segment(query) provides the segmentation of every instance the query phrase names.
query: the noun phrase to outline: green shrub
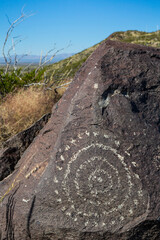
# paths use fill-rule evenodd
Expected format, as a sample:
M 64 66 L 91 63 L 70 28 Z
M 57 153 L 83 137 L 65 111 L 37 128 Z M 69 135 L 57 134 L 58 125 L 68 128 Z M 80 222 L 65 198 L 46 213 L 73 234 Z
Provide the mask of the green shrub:
M 28 85 L 28 84 L 40 82 L 42 79 L 43 81 L 43 76 L 46 68 L 38 70 L 38 72 L 37 73 L 35 69 L 28 72 L 23 73 L 23 69 L 21 68 L 19 68 L 16 70 L 13 69 L 6 73 L 5 74 L 5 70 L 3 69 L 0 70 L 0 92 L 1 96 L 4 96 L 9 93 L 15 91 L 13 90 L 18 89 L 24 86 L 24 85 Z

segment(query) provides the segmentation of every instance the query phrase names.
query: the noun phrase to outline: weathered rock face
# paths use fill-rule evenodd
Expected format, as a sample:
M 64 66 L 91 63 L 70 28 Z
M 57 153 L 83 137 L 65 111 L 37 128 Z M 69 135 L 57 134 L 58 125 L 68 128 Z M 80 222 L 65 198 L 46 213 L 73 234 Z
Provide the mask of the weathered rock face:
M 2 144 L 2 146 L 0 150 L 0 181 L 2 180 L 10 174 L 15 170 L 15 167 L 23 153 L 27 149 L 34 139 L 38 134 L 43 127 L 44 127 L 51 115 L 50 113 L 49 113 L 45 115 L 31 126 L 27 129 L 19 133 L 8 140 Z
M 160 50 L 139 46 L 108 41 L 102 44 L 91 56 L 80 70 L 64 96 L 54 108 L 51 119 L 28 149 L 27 149 L 19 162 L 15 172 L 0 183 L 0 194 L 3 200 L 0 209 L 0 239 L 14 239 L 19 240 L 26 239 L 83 240 L 122 240 L 160 239 L 160 143 L 160 97 L 159 93 L 160 87 Z

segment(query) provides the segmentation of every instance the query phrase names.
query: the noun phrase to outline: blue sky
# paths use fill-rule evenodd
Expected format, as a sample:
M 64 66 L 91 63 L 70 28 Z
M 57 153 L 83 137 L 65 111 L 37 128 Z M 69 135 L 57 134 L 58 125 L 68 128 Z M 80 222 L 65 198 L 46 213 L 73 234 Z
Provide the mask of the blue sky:
M 0 51 L 1 51 L 4 40 L 9 24 L 6 16 L 7 14 L 11 22 L 15 19 L 20 16 L 22 7 L 25 6 L 24 11 L 27 14 L 34 13 L 34 15 L 28 18 L 15 29 L 12 36 L 16 36 L 20 35 L 24 39 L 22 43 L 18 45 L 16 50 L 18 54 L 30 52 L 32 54 L 40 55 L 41 51 L 44 53 L 50 49 L 52 49 L 56 42 L 56 49 L 65 48 L 64 52 L 69 53 L 73 53 L 81 51 L 99 42 L 107 37 L 112 33 L 116 31 L 134 30 L 149 31 L 156 31 L 158 26 L 160 27 L 160 0 L 0 0 Z M 72 45 L 69 48 L 65 49 L 71 40 Z M 9 43 L 11 45 L 11 38 Z

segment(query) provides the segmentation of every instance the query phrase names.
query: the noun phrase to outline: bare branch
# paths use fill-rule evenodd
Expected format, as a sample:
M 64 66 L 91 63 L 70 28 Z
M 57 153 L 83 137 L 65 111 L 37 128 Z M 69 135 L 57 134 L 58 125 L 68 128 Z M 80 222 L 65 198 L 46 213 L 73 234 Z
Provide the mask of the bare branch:
M 37 82 L 39 83 L 33 83 L 25 85 L 24 86 L 24 87 L 37 86 L 43 86 L 47 84 L 43 83 Z
M 31 63 L 29 64 L 23 68 L 22 72 L 21 70 L 21 76 L 25 71 L 26 69 L 33 65 L 33 63 Z
M 71 82 L 68 82 L 64 84 L 58 86 L 53 89 L 58 89 L 67 85 L 71 83 L 73 81 L 69 81 Z
M 48 51 L 44 57 L 42 57 L 42 52 L 41 55 L 39 65 L 36 69 L 35 72 L 35 77 L 37 73 L 37 72 L 47 64 L 50 63 L 57 54 L 65 49 L 65 48 L 63 48 L 59 49 L 55 52 L 47 59 L 47 58 L 49 54 L 50 53 L 54 51 L 55 51 L 56 47 L 56 44 L 54 44 L 54 48 Z M 69 43 L 66 48 L 67 48 L 71 46 L 71 42 L 69 42 Z
M 7 14 L 6 17 L 8 21 L 8 22 L 11 26 L 11 23 Z
M 41 56 L 42 60 L 41 58 L 41 64 L 38 65 L 41 66 L 42 64 L 43 63 L 47 61 L 48 54 L 54 51 L 56 48 L 54 46 L 54 48 L 48 51 L 44 57 L 43 58 L 41 54 Z
M 63 48 L 58 50 L 51 56 L 51 57 L 43 62 L 42 60 L 41 65 L 39 65 L 35 71 L 35 76 L 37 74 L 38 70 L 41 70 L 39 69 L 44 68 L 42 67 L 53 60 L 53 59 L 57 54 L 58 53 L 63 50 L 65 49 Z M 53 51 L 53 50 L 54 49 L 50 50 Z M 48 54 L 47 53 L 47 55 L 48 55 Z
M 25 20 L 27 18 L 33 15 L 34 14 L 26 15 L 23 13 L 23 7 L 21 11 L 21 16 L 13 21 L 14 22 L 10 22 L 9 17 L 8 19 L 8 15 L 7 17 L 8 21 L 10 25 L 10 26 L 7 31 L 5 39 L 3 44 L 2 51 L 3 56 L 5 61 L 6 66 L 5 73 L 7 73 L 9 69 L 11 63 L 11 59 L 10 54 L 11 50 L 13 50 L 14 46 L 13 48 L 13 43 L 12 46 L 9 50 L 8 53 L 9 61 L 5 52 L 5 51 L 8 40 L 13 31 L 15 27 Z
M 16 19 L 12 22 L 9 19 L 7 15 L 7 18 L 10 26 L 9 27 L 6 34 L 2 49 L 2 53 L 6 64 L 6 68 L 4 74 L 6 74 L 7 73 L 12 62 L 12 57 L 11 53 L 13 50 L 14 56 L 14 64 L 13 66 L 14 70 L 14 74 L 21 80 L 23 79 L 22 75 L 26 69 L 30 67 L 33 63 L 31 63 L 25 67 L 24 67 L 22 71 L 17 71 L 17 66 L 19 61 L 26 56 L 30 55 L 28 54 L 24 54 L 18 58 L 18 56 L 16 53 L 16 45 L 23 41 L 22 40 L 20 36 L 15 36 L 17 37 L 12 38 L 12 46 L 6 51 L 8 43 L 8 41 L 12 33 L 16 27 L 20 24 L 27 18 L 35 14 L 26 15 L 23 11 L 24 10 L 24 6 L 21 11 L 21 16 Z M 56 48 L 54 44 L 54 48 L 49 50 L 43 57 L 42 52 L 40 57 L 39 64 L 36 69 L 34 69 L 34 78 L 29 80 L 34 81 L 38 75 L 40 69 L 44 69 L 43 68 L 46 64 L 50 63 L 57 54 L 65 49 L 66 48 L 63 48 L 56 50 Z M 44 90 L 50 89 L 51 91 L 51 88 L 55 90 L 61 87 L 64 87 L 71 83 L 70 82 L 54 87 L 56 83 L 53 83 L 52 79 L 47 77 L 47 73 L 45 71 L 44 73 L 43 82 L 33 83 L 31 83 L 27 85 L 25 85 L 25 87 L 34 86 L 44 86 Z M 65 77 L 69 75 L 71 70 L 67 70 Z M 70 42 L 67 47 L 68 48 L 71 44 Z M 39 81 L 40 80 L 42 76 L 40 73 L 40 77 Z
M 14 54 L 14 70 L 18 69 L 17 68 L 17 55 L 15 49 L 15 45 L 13 37 L 12 39 L 12 43 Z
M 40 61 L 39 62 L 39 66 L 41 66 L 42 62 L 42 50 L 41 52 Z
M 52 90 L 57 91 L 55 90 L 63 87 L 65 87 L 71 83 L 72 81 L 69 82 L 65 83 L 66 84 L 59 85 L 55 87 L 53 88 L 55 89 L 50 88 L 52 87 L 52 85 L 48 87 L 44 88 L 47 90 Z M 24 87 L 37 86 L 48 86 L 44 83 L 30 83 L 32 84 L 24 85 Z
M 20 23 L 22 19 L 23 20 L 24 19 L 24 15 L 22 15 L 12 23 L 11 24 L 7 32 L 5 40 L 3 46 L 2 51 L 5 62 L 8 67 L 8 61 L 5 53 L 5 49 L 8 39 L 12 32 L 17 22 Z
M 24 9 L 26 5 L 24 3 L 24 5 L 21 10 L 21 16 L 23 14 L 24 10 Z
M 18 58 L 17 59 L 17 64 L 19 62 L 25 57 L 30 55 L 30 53 L 25 53 L 27 54 L 23 54 Z

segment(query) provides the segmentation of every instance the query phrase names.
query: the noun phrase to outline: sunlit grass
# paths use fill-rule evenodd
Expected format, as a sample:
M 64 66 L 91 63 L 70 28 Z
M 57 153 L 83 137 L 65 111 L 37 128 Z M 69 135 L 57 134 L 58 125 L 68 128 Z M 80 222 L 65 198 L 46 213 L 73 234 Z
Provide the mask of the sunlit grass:
M 55 102 L 60 98 L 59 94 L 55 94 L 54 91 L 45 91 L 41 88 L 35 88 L 31 87 L 26 90 L 22 89 L 15 93 L 9 94 L 6 97 L 0 105 L 0 143 L 1 143 L 6 140 L 11 136 L 12 136 L 25 129 L 32 125 L 32 124 L 45 114 L 49 112 L 51 112 L 51 110 Z

